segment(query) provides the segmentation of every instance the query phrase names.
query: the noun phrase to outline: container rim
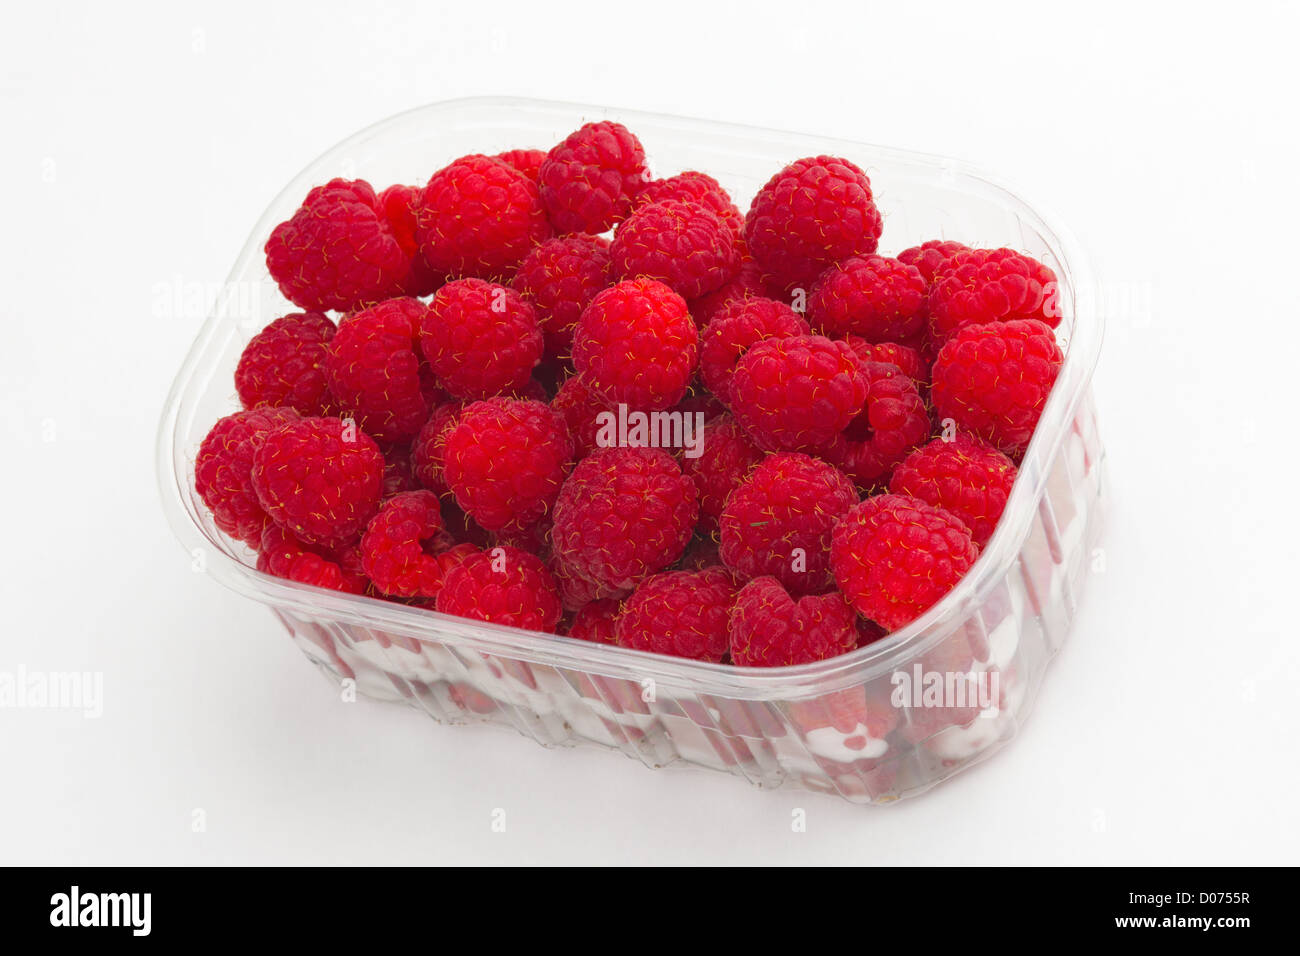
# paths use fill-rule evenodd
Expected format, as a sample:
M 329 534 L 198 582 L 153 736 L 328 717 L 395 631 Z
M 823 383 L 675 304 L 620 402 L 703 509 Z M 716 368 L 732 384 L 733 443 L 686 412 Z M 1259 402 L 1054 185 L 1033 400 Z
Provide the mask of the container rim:
M 220 292 L 177 373 L 165 401 L 156 437 L 158 488 L 169 524 L 187 553 L 204 556 L 203 570 L 233 591 L 283 610 L 525 661 L 637 680 L 652 679 L 752 699 L 767 699 L 842 688 L 886 674 L 938 644 L 982 602 L 988 590 L 1010 571 L 1044 491 L 1050 468 L 1086 391 L 1099 355 L 1104 320 L 1097 308 L 1092 269 L 1076 237 L 1066 226 L 975 165 L 948 157 L 802 133 L 579 103 L 493 96 L 443 100 L 396 114 L 347 137 L 305 167 L 277 195 L 260 218 L 235 261 L 222 291 L 230 290 L 260 251 L 286 200 L 294 203 L 337 158 L 409 120 L 474 109 L 486 112 L 524 111 L 572 118 L 609 115 L 631 125 L 705 132 L 713 136 L 793 142 L 800 149 L 872 155 L 982 185 L 1034 226 L 1059 263 L 1060 303 L 1073 319 L 1064 362 L 1023 461 L 998 528 L 974 564 L 954 590 L 906 627 L 853 652 L 819 662 L 770 668 L 741 668 L 592 643 L 579 639 L 471 621 L 415 607 L 300 584 L 259 572 L 235 554 L 235 545 L 220 533 L 188 492 L 190 465 L 180 430 L 184 412 L 198 399 L 208 348 L 230 322 Z

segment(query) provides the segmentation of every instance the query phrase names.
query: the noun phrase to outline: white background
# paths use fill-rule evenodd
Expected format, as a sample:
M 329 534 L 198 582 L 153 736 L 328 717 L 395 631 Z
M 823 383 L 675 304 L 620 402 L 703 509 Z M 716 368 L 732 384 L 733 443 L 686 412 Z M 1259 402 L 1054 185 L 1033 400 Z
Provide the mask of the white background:
M 1137 863 L 1298 862 L 1296 802 L 1300 657 L 1294 608 L 1300 557 L 1297 521 L 1297 169 L 1295 9 L 1282 3 L 1234 4 L 1221 17 L 1092 2 L 1059 14 L 1040 4 L 777 4 L 454 4 L 314 3 L 300 8 L 228 2 L 135 4 L 135 11 L 32 3 L 7 9 L 0 44 L 0 387 L 4 446 L 0 483 L 0 669 L 103 671 L 104 715 L 0 709 L 0 862 L 9 863 Z M 1114 300 L 1095 386 L 1113 499 L 1107 561 L 1020 737 L 990 761 L 918 799 L 878 811 L 799 792 L 762 793 L 721 774 L 651 771 L 597 751 L 547 751 L 506 730 L 439 727 L 412 710 L 371 703 L 341 704 L 265 609 L 194 573 L 163 519 L 154 482 L 153 437 L 161 402 L 210 300 L 263 206 L 298 169 L 340 139 L 380 118 L 425 102 L 476 94 L 532 95 L 723 119 L 954 155 L 991 169 L 1073 225 Z M 793 807 L 807 810 L 807 833 L 790 831 Z M 493 809 L 507 811 L 506 833 L 491 832 Z M 207 832 L 192 832 L 194 809 L 206 811 Z

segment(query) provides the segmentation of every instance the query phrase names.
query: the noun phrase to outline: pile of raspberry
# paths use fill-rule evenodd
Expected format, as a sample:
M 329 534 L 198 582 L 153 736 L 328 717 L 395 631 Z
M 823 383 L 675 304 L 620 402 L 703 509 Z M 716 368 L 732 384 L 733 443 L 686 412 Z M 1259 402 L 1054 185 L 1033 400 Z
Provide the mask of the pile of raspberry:
M 887 256 L 878 251 L 883 224 L 867 174 L 845 158 L 801 158 L 775 173 L 743 213 L 720 183 L 701 170 L 653 179 L 641 141 L 620 123 L 596 121 L 549 148 L 459 157 L 418 187 L 337 179 L 313 189 L 265 243 L 267 269 L 292 307 L 249 341 L 234 373 L 241 409 L 216 423 L 196 453 L 195 484 L 221 530 L 256 550 L 259 570 L 291 581 L 502 625 L 741 667 L 795 665 L 847 653 L 906 625 L 940 600 L 973 565 L 995 530 L 1061 363 L 1056 277 L 1048 267 L 1017 251 L 935 240 Z M 653 421 L 703 423 L 680 448 L 608 425 L 638 414 Z

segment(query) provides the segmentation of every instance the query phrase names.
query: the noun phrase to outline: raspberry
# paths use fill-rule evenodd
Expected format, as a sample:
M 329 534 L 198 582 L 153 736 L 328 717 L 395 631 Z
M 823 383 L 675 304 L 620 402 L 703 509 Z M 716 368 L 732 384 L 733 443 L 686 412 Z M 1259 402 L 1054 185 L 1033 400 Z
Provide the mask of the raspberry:
M 778 453 L 766 457 L 728 497 L 720 519 L 721 559 L 726 566 L 747 579 L 769 574 L 779 580 L 785 587 L 800 593 L 818 593 L 833 586 L 828 562 L 831 530 L 837 520 L 858 502 L 857 492 L 851 480 L 834 466 L 801 453 Z
M 600 448 L 578 463 L 563 485 L 553 511 L 552 543 L 558 560 L 574 575 L 613 589 L 631 587 L 649 575 L 673 563 L 682 555 L 698 516 L 697 489 L 669 454 L 656 448 Z
M 982 549 L 991 537 L 1005 506 L 1017 474 L 1016 466 L 1001 452 L 977 438 L 959 433 L 951 440 L 936 439 L 914 451 L 894 470 L 889 486 L 892 493 L 911 496 L 947 510 L 961 520 L 971 531 L 975 544 Z
M 328 547 L 339 547 L 354 542 L 378 508 L 382 485 L 384 462 L 376 443 L 353 423 L 336 418 L 319 417 L 290 422 L 269 433 L 253 455 L 252 484 L 263 509 L 278 524 L 286 528 L 305 543 Z
M 744 217 L 726 191 L 716 179 L 704 173 L 696 171 L 687 171 L 670 177 L 646 183 L 634 201 L 635 208 L 667 200 L 689 201 L 705 207 L 720 219 L 738 239 L 743 232 Z
M 365 594 L 369 582 L 361 568 L 355 547 L 323 554 L 306 546 L 285 529 L 268 523 L 261 538 L 257 566 L 263 572 L 308 585 L 355 594 Z
M 343 320 L 328 347 L 326 371 L 331 391 L 340 406 L 355 418 L 366 433 L 381 442 L 399 442 L 413 438 L 430 414 L 422 380 L 417 338 L 426 307 L 415 298 L 395 298 L 352 314 Z
M 935 275 L 929 294 L 930 334 L 936 343 L 941 344 L 964 326 L 1028 319 L 1039 320 L 1054 328 L 1060 321 L 1057 279 L 1053 271 L 1038 261 L 1007 248 L 993 250 L 975 249 L 954 253 Z
M 750 259 L 742 256 L 741 264 L 736 274 L 717 290 L 693 300 L 689 303 L 689 307 L 698 327 L 705 328 L 720 311 L 738 300 L 756 296 L 766 297 L 766 287 L 762 280 L 761 269 Z
M 847 160 L 825 156 L 797 160 L 777 173 L 757 194 L 746 218 L 744 237 L 751 255 L 776 286 L 787 291 L 797 287 L 807 288 L 826 267 L 854 256 L 863 256 L 875 253 L 883 222 L 874 202 L 869 179 L 861 169 Z
M 728 651 L 728 613 L 735 594 L 734 586 L 726 573 L 716 567 L 702 571 L 673 571 L 657 574 L 644 580 L 624 602 L 615 622 L 616 643 L 621 647 L 711 662 L 720 662 Z
M 410 262 L 384 216 L 380 203 L 371 186 L 363 180 L 334 179 L 325 185 L 313 188 L 292 217 L 274 228 L 265 246 L 268 270 L 287 299 L 303 309 L 314 311 L 349 310 L 395 295 L 410 269 Z
M 427 548 L 444 528 L 437 494 L 423 490 L 401 493 L 386 500 L 368 524 L 361 540 L 362 567 L 379 591 L 395 597 L 427 597 L 436 595 L 442 584 L 443 571 L 437 559 Z
M 532 371 L 543 355 L 543 338 L 534 310 L 517 292 L 504 286 L 472 278 L 450 282 L 440 288 L 431 301 L 420 329 L 421 346 L 438 379 L 452 396 L 473 400 L 521 390 L 528 385 Z
M 384 209 L 384 218 L 388 220 L 388 225 L 410 264 L 405 277 L 397 288 L 401 295 L 431 296 L 448 278 L 424 260 L 424 254 L 420 249 L 418 216 L 425 189 L 419 186 L 390 186 L 379 194 L 379 205 Z
M 599 293 L 585 309 L 574 332 L 574 365 L 586 384 L 611 403 L 625 403 L 631 410 L 656 411 L 670 408 L 683 398 L 697 362 L 698 334 L 684 300 L 664 284 L 650 279 L 625 280 Z
M 254 491 L 251 474 L 255 452 L 269 434 L 283 425 L 298 420 L 298 414 L 291 408 L 260 407 L 234 413 L 219 420 L 211 429 L 200 445 L 195 462 L 195 486 L 200 496 L 211 512 L 219 530 L 256 548 L 260 546 L 264 528 L 269 520 Z
M 572 461 L 573 445 L 563 418 L 540 401 L 495 398 L 468 405 L 445 434 L 445 479 L 460 506 L 487 531 L 527 527 L 542 518 L 551 508 Z
M 275 320 L 252 338 L 244 348 L 235 372 L 235 386 L 241 402 L 247 409 L 262 405 L 291 407 L 304 415 L 323 415 L 330 411 L 330 398 L 325 371 L 327 347 L 335 332 L 334 323 L 320 312 L 291 313 Z
M 872 342 L 905 342 L 915 340 L 924 333 L 927 283 L 919 270 L 898 260 L 876 255 L 844 260 L 821 274 L 814 283 L 808 297 L 809 320 L 829 335 L 856 334 Z
M 514 149 L 496 154 L 494 158 L 504 162 L 513 167 L 534 182 L 538 182 L 540 169 L 547 156 L 547 151 L 538 149 Z
M 556 626 L 561 614 L 561 605 L 554 580 L 539 558 L 527 552 L 507 546 L 499 546 L 471 555 L 447 572 L 443 585 L 436 598 L 436 608 L 439 612 L 501 625 L 548 632 Z
M 747 583 L 736 597 L 729 621 L 729 642 L 732 663 L 741 666 L 787 666 L 813 662 L 837 656 L 855 649 L 858 639 L 855 611 L 839 592 L 804 597 L 794 600 L 773 576 L 762 576 Z
M 551 222 L 558 231 L 598 234 L 606 231 L 628 214 L 634 197 L 646 182 L 645 151 L 636 137 L 623 125 L 612 122 L 588 123 L 550 150 L 539 172 L 540 192 Z
M 848 344 L 812 334 L 763 340 L 746 351 L 736 366 L 729 395 L 734 416 L 764 448 L 785 450 L 815 449 L 833 441 L 861 410 L 867 398 L 868 381 L 859 359 Z
M 560 561 L 552 554 L 548 566 L 557 585 L 564 608 L 571 611 L 576 611 L 597 600 L 610 600 L 619 601 L 630 592 L 630 588 L 617 588 L 591 581 L 574 573 L 567 565 Z
M 1027 447 L 1064 358 L 1050 327 L 1036 320 L 1015 320 L 961 328 L 942 348 L 933 368 L 932 400 L 939 418 L 951 418 L 960 426 L 986 440 L 1011 457 L 1022 453 Z
M 621 607 L 621 600 L 603 598 L 591 601 L 583 605 L 575 614 L 567 629 L 568 636 L 596 643 L 611 645 L 615 644 L 615 619 Z
M 565 381 L 551 402 L 551 407 L 564 418 L 574 443 L 576 457 L 583 458 L 599 447 L 596 439 L 600 426 L 597 419 L 601 412 L 612 410 L 610 404 L 585 384 L 576 374 Z
M 412 443 L 411 460 L 413 475 L 422 487 L 441 495 L 449 492 L 444 472 L 446 434 L 456 422 L 466 403 L 459 401 L 450 401 L 437 406 Z
M 970 251 L 970 247 L 959 242 L 940 240 L 930 240 L 918 246 L 912 247 L 899 253 L 897 257 L 898 261 L 916 267 L 921 273 L 928 287 L 932 284 L 936 275 L 956 253 Z
M 457 160 L 433 175 L 425 187 L 417 214 L 417 234 L 423 256 L 430 267 L 455 276 L 497 279 L 509 276 L 529 249 L 553 235 L 535 182 L 509 164 L 483 155 L 470 155 Z
M 739 260 L 734 233 L 718 215 L 698 203 L 675 200 L 665 200 L 640 207 L 618 226 L 610 252 L 614 273 L 624 279 L 643 277 L 660 280 L 684 298 L 693 298 L 717 290 L 738 270 Z
M 609 241 L 601 237 L 578 234 L 548 240 L 529 252 L 520 263 L 512 285 L 535 309 L 543 331 L 547 355 L 561 357 L 571 354 L 574 329 L 583 311 L 596 294 L 611 284 Z
M 861 369 L 868 380 L 868 398 L 862 411 L 846 429 L 846 452 L 842 465 L 858 485 L 865 487 L 887 480 L 890 472 L 910 451 L 925 442 L 931 433 L 930 417 L 915 383 L 891 364 L 866 362 Z
M 682 456 L 682 471 L 693 480 L 699 494 L 702 531 L 715 528 L 723 510 L 727 497 L 743 480 L 749 472 L 764 456 L 730 415 L 726 415 L 705 423 L 701 454 L 694 458 Z
M 809 333 L 808 325 L 800 315 L 783 303 L 760 295 L 734 300 L 717 311 L 701 335 L 700 350 L 700 372 L 706 387 L 725 401 L 729 395 L 731 381 L 736 364 L 745 351 L 758 342 L 770 338 L 782 338 Z
M 870 343 L 858 336 L 849 335 L 844 338 L 864 362 L 881 362 L 893 365 L 914 382 L 922 383 L 928 379 L 929 369 L 918 350 L 908 346 L 891 342 Z
M 831 563 L 839 588 L 859 613 L 891 632 L 905 626 L 943 597 L 973 564 L 979 552 L 966 525 L 950 513 L 918 499 L 900 495 L 887 494 L 866 499 L 848 512 L 835 528 L 831 541 Z

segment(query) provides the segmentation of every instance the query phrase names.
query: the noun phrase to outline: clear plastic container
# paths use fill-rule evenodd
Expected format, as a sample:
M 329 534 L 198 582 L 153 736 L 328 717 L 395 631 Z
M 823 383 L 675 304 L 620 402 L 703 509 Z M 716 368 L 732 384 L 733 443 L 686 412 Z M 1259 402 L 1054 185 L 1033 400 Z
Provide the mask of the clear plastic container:
M 172 386 L 158 436 L 158 470 L 164 506 L 177 536 L 213 577 L 233 590 L 269 605 L 307 656 L 334 680 L 354 679 L 359 693 L 415 706 L 442 723 L 483 722 L 509 726 L 545 745 L 593 744 L 621 751 L 653 768 L 675 765 L 706 767 L 744 777 L 759 787 L 798 787 L 873 805 L 916 794 L 993 753 L 1012 737 L 1030 710 L 1048 664 L 1068 633 L 1092 560 L 1102 521 L 1104 459 L 1089 389 L 1102 331 L 1087 263 L 1070 234 L 984 175 L 948 159 L 826 138 L 589 106 L 510 99 L 470 99 L 433 104 L 386 120 L 345 141 L 311 164 L 275 199 L 258 222 Z M 193 464 L 198 445 L 216 419 L 238 408 L 231 377 L 245 342 L 272 319 L 290 309 L 266 271 L 262 246 L 273 225 L 289 217 L 310 187 L 336 176 L 363 177 L 377 185 L 422 182 L 437 168 L 462 154 L 551 145 L 585 121 L 621 120 L 642 138 L 657 176 L 696 168 L 715 175 L 743 207 L 773 172 L 797 157 L 826 153 L 847 157 L 866 169 L 885 220 L 881 249 L 889 254 L 933 237 L 1023 250 L 1052 266 L 1059 278 L 1065 362 L 996 533 L 974 567 L 946 598 L 903 630 L 850 654 L 816 664 L 752 670 L 684 660 L 484 624 L 384 601 L 317 589 L 258 573 L 250 549 L 221 535 L 194 489 Z M 996 701 L 983 709 L 891 700 L 897 673 L 915 674 L 964 670 L 998 675 Z

